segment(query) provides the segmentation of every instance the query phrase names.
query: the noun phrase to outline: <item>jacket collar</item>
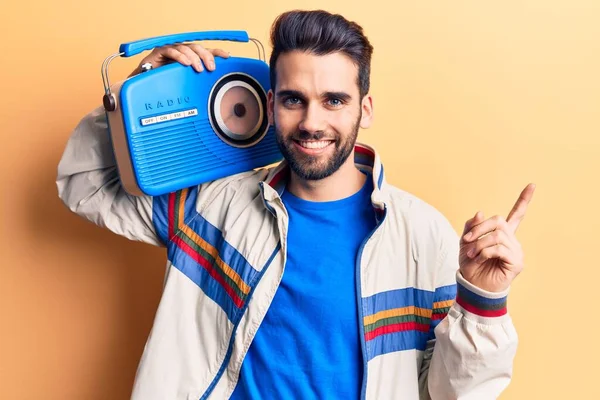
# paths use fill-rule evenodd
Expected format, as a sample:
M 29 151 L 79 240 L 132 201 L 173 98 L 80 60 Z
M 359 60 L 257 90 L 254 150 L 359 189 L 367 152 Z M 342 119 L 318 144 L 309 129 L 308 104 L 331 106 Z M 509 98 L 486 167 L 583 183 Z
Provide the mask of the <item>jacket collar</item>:
M 373 181 L 373 185 L 374 189 L 371 195 L 371 202 L 378 216 L 382 216 L 386 208 L 385 198 L 386 184 L 383 165 L 378 154 L 373 147 L 360 143 L 355 143 L 354 156 L 355 165 L 358 169 L 371 174 Z M 286 160 L 284 160 L 275 167 L 271 169 L 263 182 L 267 184 L 268 188 L 261 184 L 264 200 L 267 202 L 274 200 L 275 196 L 279 197 L 283 194 L 289 178 L 290 169 Z

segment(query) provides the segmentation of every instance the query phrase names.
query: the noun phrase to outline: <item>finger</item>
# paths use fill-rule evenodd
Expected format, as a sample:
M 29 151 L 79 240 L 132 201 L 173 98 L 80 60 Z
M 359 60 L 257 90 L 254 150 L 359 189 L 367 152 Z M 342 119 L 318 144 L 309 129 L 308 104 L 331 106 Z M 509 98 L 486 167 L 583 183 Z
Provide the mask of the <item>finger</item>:
M 473 227 L 470 231 L 465 234 L 464 239 L 467 242 L 471 242 L 478 239 L 482 236 L 491 232 L 498 229 L 503 229 L 508 230 L 508 226 L 506 221 L 501 216 L 495 216 Z
M 209 51 L 214 55 L 212 56 L 217 56 L 223 58 L 229 58 L 231 54 L 223 49 L 210 49 Z
M 529 204 L 532 198 L 536 185 L 531 182 L 521 193 L 517 201 L 510 212 L 508 216 L 507 221 L 513 232 L 517 232 L 516 231 L 519 225 L 525 216 L 526 211 Z
M 484 218 L 483 217 L 483 213 L 479 210 L 471 219 L 467 220 L 464 227 L 463 234 L 469 231 L 473 226 L 478 224 L 482 222 Z
M 469 258 L 475 258 L 483 249 L 497 245 L 502 244 L 510 250 L 514 247 L 514 244 L 505 231 L 497 230 L 493 232 L 474 242 L 469 244 L 466 253 Z
M 189 47 L 199 56 L 203 63 L 206 68 L 211 71 L 215 69 L 214 57 L 212 53 L 202 46 L 198 44 L 190 44 Z
M 199 56 L 191 49 L 188 46 L 184 45 L 178 45 L 174 47 L 182 53 L 185 54 L 188 59 L 191 60 L 191 64 L 194 69 L 198 72 L 204 71 L 204 67 L 203 67 Z
M 461 238 L 461 242 L 463 241 L 464 237 L 465 234 L 471 230 L 474 226 L 479 224 L 484 221 L 484 216 L 483 212 L 479 211 L 478 211 L 473 218 L 470 219 L 466 221 L 463 232 L 463 236 Z
M 161 49 L 158 53 L 158 55 L 166 59 L 169 59 L 180 63 L 187 66 L 191 65 L 192 61 L 184 54 L 175 48 L 173 47 L 166 47 Z
M 499 259 L 507 264 L 516 265 L 516 261 L 513 254 L 507 247 L 502 244 L 497 244 L 483 249 L 477 254 L 474 260 L 476 264 L 480 265 L 491 259 Z

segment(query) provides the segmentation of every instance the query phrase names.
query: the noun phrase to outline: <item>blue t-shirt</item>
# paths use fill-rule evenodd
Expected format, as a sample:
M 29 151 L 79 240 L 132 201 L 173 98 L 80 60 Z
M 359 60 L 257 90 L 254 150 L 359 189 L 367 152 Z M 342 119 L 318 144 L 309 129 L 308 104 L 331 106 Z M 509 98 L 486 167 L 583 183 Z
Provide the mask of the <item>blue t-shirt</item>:
M 289 214 L 288 257 L 282 282 L 242 364 L 239 381 L 231 399 L 351 399 L 360 397 L 363 364 L 359 334 L 356 279 L 356 266 L 359 248 L 376 223 L 370 197 L 373 187 L 372 178 L 368 175 L 366 183 L 359 192 L 347 198 L 329 202 L 312 202 L 301 199 L 288 192 L 283 193 L 282 199 Z

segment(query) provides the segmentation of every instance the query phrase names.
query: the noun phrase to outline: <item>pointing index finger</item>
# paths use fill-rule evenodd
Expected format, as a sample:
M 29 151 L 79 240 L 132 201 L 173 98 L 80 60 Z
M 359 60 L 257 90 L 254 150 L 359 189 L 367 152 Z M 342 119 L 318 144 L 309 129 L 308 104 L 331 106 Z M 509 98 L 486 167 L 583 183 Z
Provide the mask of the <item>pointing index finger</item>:
M 513 231 L 516 231 L 520 223 L 523 219 L 525 215 L 528 205 L 532 198 L 536 185 L 530 182 L 521 193 L 519 197 L 509 214 L 507 220 L 508 224 L 512 227 Z

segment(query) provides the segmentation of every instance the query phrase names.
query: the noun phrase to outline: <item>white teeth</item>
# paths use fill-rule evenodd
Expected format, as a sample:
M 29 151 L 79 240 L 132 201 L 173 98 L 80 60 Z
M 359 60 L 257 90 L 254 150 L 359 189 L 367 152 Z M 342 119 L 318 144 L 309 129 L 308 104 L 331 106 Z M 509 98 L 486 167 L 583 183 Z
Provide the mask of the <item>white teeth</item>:
M 327 146 L 332 142 L 329 141 L 299 141 L 300 145 L 305 148 L 312 149 L 319 149 L 323 148 Z

